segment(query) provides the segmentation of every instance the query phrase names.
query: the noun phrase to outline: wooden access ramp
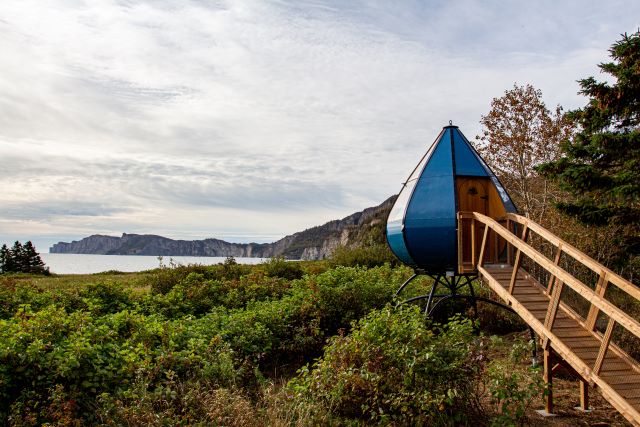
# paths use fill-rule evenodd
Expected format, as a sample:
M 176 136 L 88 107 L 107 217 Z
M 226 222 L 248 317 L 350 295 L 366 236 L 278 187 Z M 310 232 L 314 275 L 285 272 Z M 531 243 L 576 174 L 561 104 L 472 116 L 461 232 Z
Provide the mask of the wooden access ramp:
M 614 328 L 629 336 L 640 338 L 640 322 L 605 297 L 605 293 L 616 295 L 616 300 L 627 299 L 640 306 L 640 289 L 535 223 L 521 216 L 510 214 L 499 221 L 478 213 L 461 212 L 458 216 L 459 272 L 464 273 L 477 272 L 481 279 L 534 330 L 540 339 L 544 353 L 544 380 L 551 386 L 554 371 L 560 366 L 566 367 L 580 379 L 581 407 L 588 410 L 588 386 L 597 387 L 603 396 L 633 425 L 640 426 L 640 364 L 613 342 Z M 589 286 L 578 278 L 585 279 L 589 274 L 571 274 L 562 267 L 579 264 L 583 271 L 589 270 L 597 280 Z M 546 412 L 553 413 L 553 396 L 550 392 L 546 398 Z M 563 295 L 568 294 L 582 306 L 583 315 Z M 552 255 L 544 255 L 543 247 Z

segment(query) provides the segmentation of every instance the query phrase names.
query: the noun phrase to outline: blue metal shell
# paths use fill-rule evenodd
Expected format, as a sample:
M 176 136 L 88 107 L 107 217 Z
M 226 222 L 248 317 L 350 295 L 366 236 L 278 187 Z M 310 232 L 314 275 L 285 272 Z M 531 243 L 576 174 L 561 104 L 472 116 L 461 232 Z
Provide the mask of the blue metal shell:
M 431 273 L 455 272 L 457 264 L 457 222 L 458 198 L 456 184 L 456 177 L 472 177 L 489 180 L 497 191 L 506 212 L 516 212 L 516 208 L 504 189 L 490 169 L 456 126 L 446 126 L 442 131 L 403 186 L 387 220 L 387 241 L 394 254 L 404 263 Z

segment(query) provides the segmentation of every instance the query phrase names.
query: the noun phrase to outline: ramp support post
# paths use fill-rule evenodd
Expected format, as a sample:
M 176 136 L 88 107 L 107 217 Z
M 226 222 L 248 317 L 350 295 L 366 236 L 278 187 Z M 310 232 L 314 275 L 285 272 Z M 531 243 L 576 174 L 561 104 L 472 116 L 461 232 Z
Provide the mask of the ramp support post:
M 547 414 L 553 414 L 553 401 L 552 380 L 553 356 L 551 347 L 548 344 L 544 349 L 544 381 L 546 386 L 545 395 L 545 410 Z
M 582 379 L 580 379 L 580 410 L 584 411 L 588 411 L 589 409 L 589 389 L 588 391 L 589 384 L 588 382 Z

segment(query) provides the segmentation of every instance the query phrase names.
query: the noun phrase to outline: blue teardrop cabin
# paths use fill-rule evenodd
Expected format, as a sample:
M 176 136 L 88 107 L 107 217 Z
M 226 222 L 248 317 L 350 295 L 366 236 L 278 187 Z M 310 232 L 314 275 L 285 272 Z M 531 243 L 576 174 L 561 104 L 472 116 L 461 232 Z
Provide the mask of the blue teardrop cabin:
M 405 182 L 388 217 L 386 234 L 388 243 L 393 253 L 404 263 L 421 272 L 451 276 L 470 273 L 472 252 L 469 243 L 458 249 L 458 212 L 478 212 L 496 219 L 502 217 L 507 213 L 518 213 L 515 205 L 495 175 L 457 127 L 451 125 L 444 128 Z M 465 223 L 462 227 L 462 242 L 470 242 L 471 226 Z M 488 257 L 496 257 L 501 248 L 489 245 Z M 482 236 L 474 239 L 478 248 Z

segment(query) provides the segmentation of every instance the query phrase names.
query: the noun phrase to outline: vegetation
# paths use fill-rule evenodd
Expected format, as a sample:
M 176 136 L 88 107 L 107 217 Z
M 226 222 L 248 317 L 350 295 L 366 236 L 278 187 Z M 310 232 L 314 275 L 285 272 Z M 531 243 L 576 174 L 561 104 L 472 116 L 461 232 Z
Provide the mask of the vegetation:
M 476 137 L 478 151 L 488 163 L 508 190 L 512 198 L 523 214 L 539 222 L 545 218 L 556 197 L 553 186 L 536 172 L 535 167 L 543 163 L 557 159 L 561 141 L 569 137 L 572 129 L 565 117 L 560 106 L 556 106 L 553 114 L 548 110 L 542 98 L 542 92 L 530 85 L 519 86 L 514 85 L 513 89 L 505 91 L 502 97 L 492 99 L 490 112 L 483 116 L 480 122 L 483 127 L 482 135 Z
M 4 243 L 0 249 L 0 273 L 16 273 L 49 274 L 49 270 L 45 266 L 45 264 L 42 260 L 31 241 L 27 241 L 24 245 L 20 242 L 16 241 L 11 249 Z
M 612 259 L 613 267 L 620 269 L 629 268 L 631 274 L 640 272 L 640 71 L 640 31 L 630 35 L 624 34 L 621 40 L 615 43 L 610 50 L 613 61 L 599 65 L 600 69 L 612 77 L 613 83 L 599 82 L 592 77 L 580 80 L 581 93 L 590 99 L 584 108 L 570 112 L 569 116 L 578 129 L 577 134 L 562 145 L 560 158 L 543 166 L 541 171 L 558 182 L 562 188 L 571 194 L 571 199 L 557 204 L 561 211 L 578 219 L 585 224 L 597 226 L 607 226 L 615 230 L 607 244 L 614 247 L 617 255 Z
M 391 308 L 394 290 L 411 274 L 410 268 L 385 265 L 372 268 L 331 266 L 324 262 L 287 262 L 279 258 L 256 266 L 238 265 L 231 259 L 216 266 L 173 266 L 135 274 L 114 273 L 74 277 L 6 276 L 0 279 L 0 423 L 15 425 L 145 424 L 154 425 L 197 424 L 253 425 L 260 421 L 275 425 L 360 424 L 445 425 L 501 416 L 490 402 L 484 371 L 489 340 L 476 335 L 470 321 L 457 320 L 446 325 L 426 325 L 418 308 Z

